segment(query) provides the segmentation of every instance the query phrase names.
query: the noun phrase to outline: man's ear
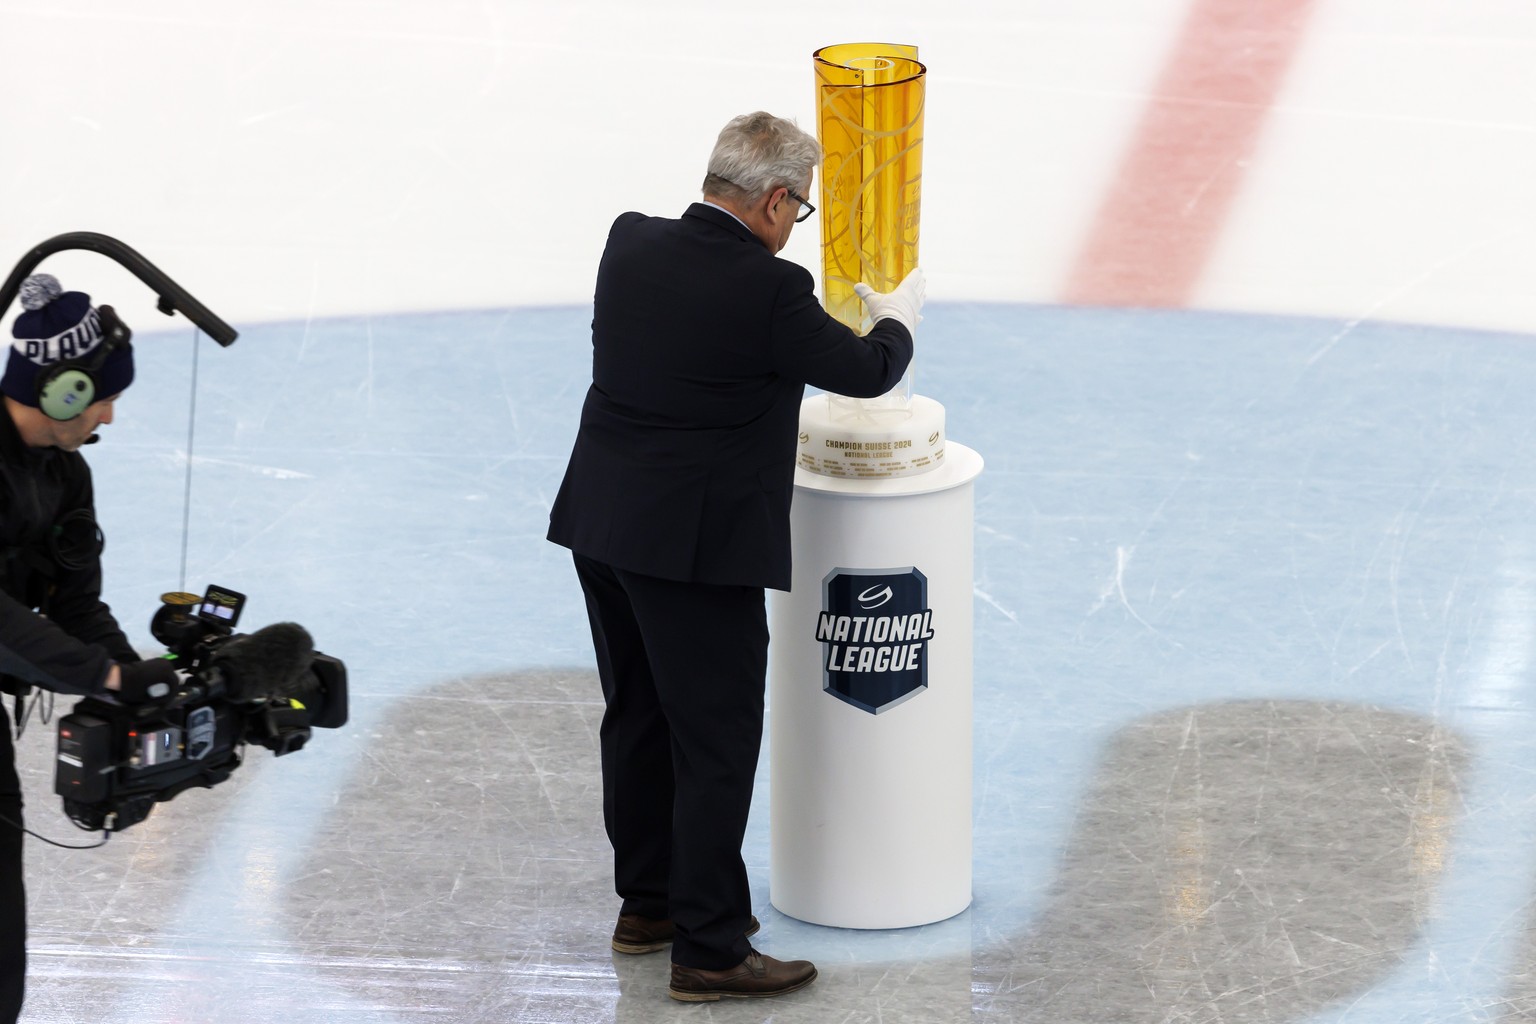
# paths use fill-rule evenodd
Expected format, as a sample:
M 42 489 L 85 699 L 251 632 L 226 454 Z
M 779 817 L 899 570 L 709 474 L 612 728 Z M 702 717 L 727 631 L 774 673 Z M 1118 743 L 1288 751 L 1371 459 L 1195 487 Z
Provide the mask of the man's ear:
M 775 223 L 783 214 L 782 205 L 788 198 L 788 189 L 780 186 L 769 192 L 765 198 L 764 215 Z

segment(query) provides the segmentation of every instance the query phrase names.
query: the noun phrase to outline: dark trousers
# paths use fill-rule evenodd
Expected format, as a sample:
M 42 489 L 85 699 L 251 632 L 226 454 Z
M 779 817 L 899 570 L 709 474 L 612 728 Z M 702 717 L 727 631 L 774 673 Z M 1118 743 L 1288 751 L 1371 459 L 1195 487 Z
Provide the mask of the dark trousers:
M 676 930 L 671 959 L 685 966 L 716 970 L 741 964 L 752 948 L 744 936 L 751 914 L 750 891 L 741 852 L 762 736 L 768 635 L 763 588 L 678 583 L 632 573 L 577 555 L 574 562 L 584 592 L 606 706 L 600 732 L 606 829 L 614 850 L 615 884 L 623 913 L 673 920 Z
M 0 1024 L 15 1024 L 23 1004 L 26 967 L 26 923 L 22 847 L 24 837 L 19 827 L 22 823 L 22 794 L 16 766 L 10 717 L 0 704 L 0 818 L 8 819 L 0 822 Z

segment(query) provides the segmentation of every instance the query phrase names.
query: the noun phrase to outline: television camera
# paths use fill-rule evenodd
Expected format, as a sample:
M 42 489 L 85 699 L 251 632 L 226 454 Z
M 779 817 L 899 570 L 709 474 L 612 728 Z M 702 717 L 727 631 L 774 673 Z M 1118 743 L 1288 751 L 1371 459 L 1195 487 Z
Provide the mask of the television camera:
M 210 788 L 226 780 L 241 763 L 246 743 L 257 743 L 280 756 L 303 748 L 315 728 L 339 728 L 348 717 L 346 666 L 339 660 L 314 650 L 309 632 L 295 623 L 275 623 L 247 635 L 233 632 L 245 603 L 245 595 L 220 587 L 209 587 L 204 595 L 169 593 L 151 620 L 151 634 L 168 649 L 164 657 L 173 661 L 181 684 L 167 698 L 153 704 L 126 704 L 101 695 L 84 698 L 59 722 L 55 785 L 67 816 L 83 830 L 120 831 L 146 818 L 156 802 L 167 801 L 190 788 Z

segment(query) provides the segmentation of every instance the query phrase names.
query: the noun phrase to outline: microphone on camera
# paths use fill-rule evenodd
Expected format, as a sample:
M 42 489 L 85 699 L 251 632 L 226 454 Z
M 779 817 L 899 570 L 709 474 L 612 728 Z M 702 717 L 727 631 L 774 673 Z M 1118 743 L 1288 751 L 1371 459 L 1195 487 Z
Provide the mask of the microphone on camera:
M 312 688 L 310 668 L 314 656 L 312 636 L 297 623 L 285 622 L 266 626 L 248 635 L 233 637 L 219 646 L 210 659 L 209 668 L 218 670 L 224 682 L 227 697 L 236 702 L 263 700 L 269 698 L 303 698 Z

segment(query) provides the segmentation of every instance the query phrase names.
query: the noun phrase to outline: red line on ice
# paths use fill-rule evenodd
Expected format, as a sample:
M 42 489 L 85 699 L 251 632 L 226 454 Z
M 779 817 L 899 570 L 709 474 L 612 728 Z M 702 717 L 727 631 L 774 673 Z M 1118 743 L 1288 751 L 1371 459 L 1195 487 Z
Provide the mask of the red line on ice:
M 1179 307 L 1191 298 L 1240 187 L 1269 112 L 1302 38 L 1313 0 L 1195 0 L 1068 281 L 1063 300 L 1071 304 Z

